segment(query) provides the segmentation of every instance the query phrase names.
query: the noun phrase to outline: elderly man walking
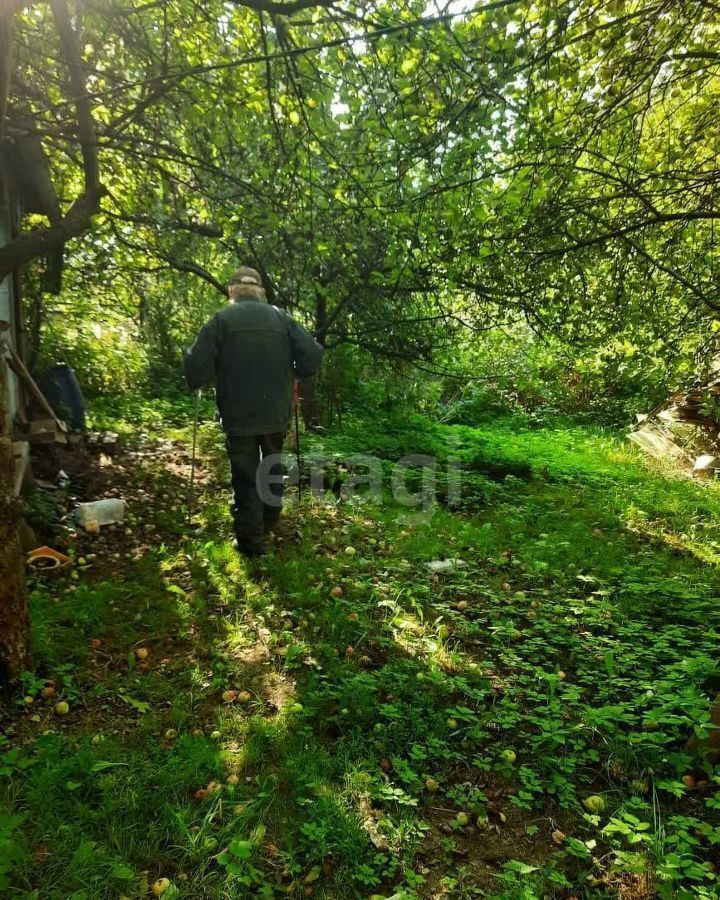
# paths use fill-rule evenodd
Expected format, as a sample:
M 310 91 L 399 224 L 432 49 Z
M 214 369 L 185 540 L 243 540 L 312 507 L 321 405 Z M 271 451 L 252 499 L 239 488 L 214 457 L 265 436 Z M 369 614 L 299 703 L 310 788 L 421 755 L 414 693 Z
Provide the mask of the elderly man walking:
M 281 513 L 282 483 L 279 464 L 271 467 L 269 489 L 275 497 L 275 503 L 265 503 L 255 481 L 262 457 L 281 452 L 291 416 L 293 378 L 314 375 L 319 368 L 324 348 L 285 312 L 267 303 L 260 275 L 252 268 L 242 267 L 231 276 L 228 289 L 230 304 L 219 311 L 203 326 L 185 358 L 184 370 L 187 383 L 191 390 L 214 383 L 221 422 L 227 436 L 227 448 L 231 466 L 234 501 L 232 507 L 238 550 L 248 556 L 259 556 L 265 551 L 265 535 L 277 525 Z

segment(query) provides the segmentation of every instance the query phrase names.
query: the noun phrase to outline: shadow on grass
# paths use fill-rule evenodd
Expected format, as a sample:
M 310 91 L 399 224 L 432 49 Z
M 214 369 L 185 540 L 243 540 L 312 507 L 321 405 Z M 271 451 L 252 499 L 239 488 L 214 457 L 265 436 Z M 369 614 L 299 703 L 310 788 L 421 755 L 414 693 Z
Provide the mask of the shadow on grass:
M 408 527 L 396 510 L 296 506 L 289 510 L 296 542 L 249 567 L 221 536 L 229 535 L 224 462 L 202 470 L 199 527 L 191 533 L 182 520 L 188 461 L 167 450 L 125 470 L 143 520 L 130 536 L 119 530 L 73 589 L 73 579 L 48 583 L 33 601 L 40 676 L 53 677 L 71 712 L 58 718 L 41 695 L 43 681 L 26 685 L 38 699 L 14 720 L 4 806 L 22 819 L 3 818 L 9 863 L 0 873 L 18 894 L 45 898 L 143 896 L 156 877 L 168 877 L 184 898 L 270 896 L 275 892 L 352 898 L 403 890 L 430 897 L 459 881 L 489 891 L 513 860 L 541 867 L 532 876 L 542 897 L 544 876 L 565 872 L 579 885 L 593 862 L 552 842 L 553 828 L 594 836 L 575 811 L 584 794 L 600 791 L 615 811 L 632 797 L 631 781 L 646 778 L 649 767 L 677 780 L 684 764 L 679 736 L 703 715 L 698 685 L 713 657 L 703 626 L 712 619 L 712 586 L 671 594 L 672 614 L 662 613 L 646 589 L 698 574 L 690 564 L 642 547 L 617 529 L 614 505 L 598 491 L 539 484 L 509 489 L 477 520 L 440 511 L 426 527 Z M 468 567 L 443 580 L 425 571 L 424 561 L 445 554 L 468 557 Z M 201 447 L 217 452 L 218 437 L 204 433 Z M 622 607 L 632 584 L 631 617 Z M 687 628 L 701 614 L 702 627 Z

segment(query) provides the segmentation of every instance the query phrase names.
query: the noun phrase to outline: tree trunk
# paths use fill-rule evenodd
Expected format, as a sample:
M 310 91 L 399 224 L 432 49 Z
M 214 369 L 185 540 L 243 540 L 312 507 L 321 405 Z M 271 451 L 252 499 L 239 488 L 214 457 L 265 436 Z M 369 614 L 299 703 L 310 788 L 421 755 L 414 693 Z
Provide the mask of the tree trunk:
M 25 586 L 23 554 L 18 529 L 19 516 L 17 504 L 12 494 L 13 461 L 11 440 L 9 436 L 10 424 L 6 422 L 5 408 L 7 367 L 4 359 L 0 358 L 0 688 L 5 692 L 31 664 L 29 619 Z
M 300 404 L 300 410 L 306 428 L 310 429 L 320 424 L 320 409 L 317 399 L 315 375 L 313 376 L 299 379 L 298 392 Z
M 321 411 L 317 389 L 316 376 L 311 377 L 300 379 L 298 392 L 301 404 L 301 410 L 304 422 L 307 428 L 312 428 L 321 424 Z M 327 309 L 324 285 L 320 285 L 316 290 L 315 299 L 315 338 L 323 343 L 327 328 Z

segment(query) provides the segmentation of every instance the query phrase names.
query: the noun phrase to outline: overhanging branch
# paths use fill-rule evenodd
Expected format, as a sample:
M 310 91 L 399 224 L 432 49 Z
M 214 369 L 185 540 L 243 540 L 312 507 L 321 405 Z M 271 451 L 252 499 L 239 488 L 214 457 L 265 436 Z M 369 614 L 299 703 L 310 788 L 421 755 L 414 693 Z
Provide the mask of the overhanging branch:
M 68 240 L 81 234 L 89 228 L 93 216 L 98 211 L 101 198 L 106 190 L 99 184 L 94 190 L 87 191 L 76 200 L 63 218 L 53 225 L 21 235 L 0 249 L 0 279 L 36 258 L 45 257 L 61 249 Z
M 215 288 L 223 297 L 227 298 L 227 286 L 222 283 L 203 267 L 196 263 L 189 261 L 179 260 L 167 255 L 156 253 L 157 256 L 167 262 L 170 267 L 178 271 L 197 275 L 199 277 Z
M 90 227 L 93 216 L 99 211 L 101 198 L 106 191 L 100 182 L 96 132 L 91 110 L 91 101 L 86 92 L 82 64 L 77 35 L 73 29 L 66 0 L 51 0 L 51 6 L 64 60 L 68 68 L 70 81 L 75 100 L 79 138 L 83 162 L 84 191 L 73 203 L 64 217 L 46 228 L 41 228 L 19 236 L 0 249 L 0 279 L 27 263 L 36 258 L 52 255 L 61 249 L 68 240 L 81 234 Z
M 66 0 L 50 0 L 54 20 L 59 37 L 61 50 L 68 68 L 72 89 L 76 97 L 75 101 L 78 125 L 78 131 L 81 148 L 86 193 L 94 191 L 100 184 L 96 133 L 89 96 L 85 92 L 85 83 L 82 60 L 77 36 L 72 27 Z
M 234 0 L 236 5 L 243 6 L 261 12 L 266 12 L 279 15 L 289 16 L 297 12 L 316 7 L 320 7 L 329 8 L 335 5 L 334 0 L 290 0 L 290 2 L 275 2 L 275 0 Z

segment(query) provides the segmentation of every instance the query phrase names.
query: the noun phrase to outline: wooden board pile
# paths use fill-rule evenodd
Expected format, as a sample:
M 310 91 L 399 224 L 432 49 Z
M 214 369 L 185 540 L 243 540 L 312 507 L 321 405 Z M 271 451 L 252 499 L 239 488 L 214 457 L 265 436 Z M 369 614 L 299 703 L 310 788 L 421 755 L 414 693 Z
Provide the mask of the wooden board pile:
M 720 471 L 720 372 L 715 372 L 708 381 L 674 393 L 647 414 L 638 416 L 638 422 L 629 434 L 629 439 L 647 453 L 655 458 L 673 462 L 699 476 L 711 476 Z

